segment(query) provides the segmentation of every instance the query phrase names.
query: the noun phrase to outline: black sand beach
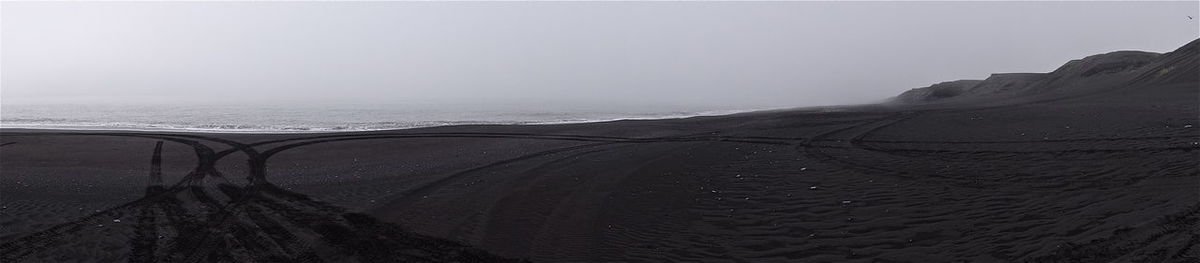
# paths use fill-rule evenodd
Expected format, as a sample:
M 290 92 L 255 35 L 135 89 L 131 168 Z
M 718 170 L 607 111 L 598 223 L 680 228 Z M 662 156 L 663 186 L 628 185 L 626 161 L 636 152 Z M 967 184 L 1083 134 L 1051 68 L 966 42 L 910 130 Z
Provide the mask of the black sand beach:
M 1083 59 L 1005 90 L 908 93 L 901 103 L 679 119 L 531 126 L 454 126 L 390 131 L 318 134 L 236 134 L 100 131 L 3 130 L 0 136 L 0 256 L 3 262 L 126 261 L 250 262 L 427 261 L 487 262 L 520 259 L 538 262 L 610 261 L 855 262 L 1200 262 L 1200 74 L 1195 41 L 1172 53 Z M 957 83 L 970 86 L 995 84 L 998 80 Z

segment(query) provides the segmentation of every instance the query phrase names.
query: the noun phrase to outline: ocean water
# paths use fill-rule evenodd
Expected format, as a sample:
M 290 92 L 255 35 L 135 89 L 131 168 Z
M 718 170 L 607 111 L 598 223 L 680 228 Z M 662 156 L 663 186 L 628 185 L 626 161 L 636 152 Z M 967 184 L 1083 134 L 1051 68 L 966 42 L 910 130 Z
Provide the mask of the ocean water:
M 519 105 L 499 106 L 414 104 L 402 105 L 289 105 L 267 106 L 225 105 L 65 104 L 9 104 L 0 104 L 0 128 L 15 128 L 123 130 L 167 130 L 213 132 L 280 133 L 382 130 L 469 124 L 549 124 L 591 122 L 627 119 L 654 119 L 733 114 L 747 110 L 679 108 L 593 107 L 532 107 Z

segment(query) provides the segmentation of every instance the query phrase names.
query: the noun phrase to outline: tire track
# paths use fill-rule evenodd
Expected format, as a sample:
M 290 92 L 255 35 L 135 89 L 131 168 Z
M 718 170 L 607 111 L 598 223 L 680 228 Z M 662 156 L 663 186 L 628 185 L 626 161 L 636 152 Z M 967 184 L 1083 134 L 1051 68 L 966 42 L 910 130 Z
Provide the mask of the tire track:
M 594 143 L 589 144 L 566 147 L 548 150 L 525 155 L 492 163 L 452 174 L 401 193 L 393 195 L 390 199 L 393 200 L 388 206 L 394 206 L 404 207 L 409 205 L 414 200 L 412 197 L 425 195 L 445 186 L 451 184 L 451 182 L 467 175 L 502 166 L 536 158 L 583 149 L 615 144 L 613 143 Z
M 25 236 L 4 244 L 0 244 L 0 259 L 7 261 L 18 261 L 29 255 L 43 251 L 49 248 L 50 244 L 55 243 L 65 235 L 80 231 L 85 224 L 90 225 L 101 218 L 110 218 L 114 215 L 162 200 L 183 189 L 182 186 L 196 178 L 197 171 L 201 171 L 210 166 L 208 162 L 213 153 L 211 149 L 194 141 L 155 136 L 133 136 L 138 137 L 153 138 L 176 142 L 192 146 L 198 157 L 196 168 L 179 182 L 167 190 L 155 195 L 145 197 L 123 204 L 96 212 L 77 220 L 56 225 L 35 233 Z
M 898 122 L 906 118 L 910 113 L 900 113 L 881 118 L 860 123 L 855 125 L 851 125 L 822 133 L 812 137 L 797 146 L 799 152 L 810 158 L 836 164 L 845 168 L 869 174 L 885 174 L 906 179 L 913 179 L 916 178 L 903 171 L 897 171 L 879 168 L 873 166 L 860 164 L 834 157 L 822 150 L 827 148 L 850 149 L 861 149 L 861 147 L 852 142 L 847 142 L 843 139 L 824 139 L 826 138 L 847 131 L 882 122 L 886 125 L 890 122 Z M 814 144 L 816 140 L 838 142 L 843 146 L 822 147 Z M 852 141 L 856 138 L 861 139 L 860 134 L 856 134 L 849 140 Z
M 312 245 L 330 244 L 361 255 L 380 255 L 353 249 L 352 245 L 376 242 L 368 240 L 344 241 L 329 229 L 339 229 L 355 233 L 366 231 L 342 218 L 344 210 L 277 187 L 270 183 L 265 170 L 269 158 L 286 150 L 323 143 L 360 140 L 423 138 L 462 138 L 552 140 L 585 142 L 589 144 L 552 149 L 500 161 L 454 173 L 393 196 L 398 205 L 411 205 L 413 197 L 431 193 L 469 174 L 548 155 L 614 144 L 686 142 L 722 142 L 779 145 L 791 145 L 811 158 L 838 164 L 849 169 L 910 179 L 919 177 L 907 171 L 891 170 L 835 157 L 824 151 L 828 149 L 862 150 L 893 155 L 899 153 L 1027 153 L 1030 151 L 970 151 L 885 148 L 872 143 L 977 144 L 1042 143 L 1048 141 L 914 142 L 864 139 L 874 132 L 916 116 L 924 111 L 894 114 L 825 132 L 812 137 L 725 136 L 705 135 L 641 138 L 604 136 L 503 133 L 381 133 L 308 136 L 248 143 L 200 135 L 115 133 L 50 133 L 8 134 L 4 136 L 116 136 L 157 140 L 145 194 L 142 198 L 95 213 L 78 220 L 57 225 L 0 246 L 0 259 L 17 262 L 29 255 L 44 251 L 59 240 L 80 231 L 82 226 L 113 215 L 133 210 L 139 213 L 135 239 L 131 239 L 131 261 L 204 261 L 218 259 L 230 260 L 245 257 L 261 260 L 280 259 L 262 251 L 280 251 L 290 260 L 322 260 L 309 249 Z M 164 187 L 161 176 L 161 150 L 164 140 L 190 146 L 198 157 L 196 166 L 171 187 Z M 223 158 L 238 152 L 245 153 L 250 166 L 247 186 L 232 185 L 214 166 Z M 273 227 L 297 215 L 310 221 L 292 223 L 322 236 L 322 242 L 308 243 L 292 240 L 288 229 Z M 1047 151 L 1053 153 L 1094 153 L 1098 152 L 1192 150 L 1197 147 L 1168 147 L 1162 148 L 1098 149 Z M 1147 137 L 1061 139 L 1052 142 L 1089 142 L 1180 139 L 1188 137 L 1151 136 Z M 208 213 L 197 220 L 184 206 L 180 194 L 189 196 Z M 230 198 L 226 203 L 216 199 L 202 186 L 206 177 L 225 181 L 216 185 L 219 193 Z M 160 245 L 158 227 L 165 225 L 173 228 L 177 237 Z M 975 184 L 965 179 L 922 174 L 946 183 L 970 186 Z M 200 141 L 220 143 L 231 147 L 217 152 Z M 231 238 L 220 233 L 260 233 L 261 235 Z M 234 246 L 253 252 L 242 255 L 227 251 Z M 846 139 L 834 139 L 837 135 L 863 128 Z M 393 228 L 372 223 L 367 228 Z M 282 201 L 271 206 L 269 196 Z M 286 143 L 262 150 L 265 146 Z
M 156 251 L 158 233 L 156 224 L 157 210 L 153 205 L 146 207 L 142 207 L 135 230 L 135 237 L 131 239 L 131 245 L 132 249 L 129 262 L 154 262 L 154 251 Z M 161 153 L 163 142 L 159 140 L 156 144 L 151 160 L 151 167 L 145 195 L 150 196 L 154 195 L 162 191 L 161 164 Z
M 897 148 L 889 147 L 885 148 L 869 144 L 864 138 L 878 131 L 922 114 L 935 111 L 918 111 L 895 114 L 887 117 L 857 125 L 848 126 L 826 132 L 813 137 L 813 139 L 801 145 L 807 156 L 820 160 L 839 164 L 843 167 L 869 174 L 885 175 L 907 179 L 926 179 L 964 188 L 989 188 L 995 190 L 995 187 L 1010 188 L 1021 185 L 1020 191 L 1057 191 L 1053 189 L 1034 189 L 1045 186 L 1047 182 L 1027 182 L 988 180 L 977 178 L 963 178 L 946 176 L 935 173 L 925 173 L 915 174 L 909 171 L 884 168 L 876 165 L 858 162 L 845 158 L 838 158 L 824 151 L 828 149 L 874 152 L 903 158 L 935 156 L 939 154 L 1002 154 L 1006 155 L 1019 154 L 1091 154 L 1132 152 L 1146 154 L 1154 154 L 1173 151 L 1191 152 L 1200 149 L 1200 145 L 1161 147 L 1150 147 L 1094 149 L 1036 150 L 972 150 Z M 1069 142 L 1090 141 L 1153 140 L 1187 138 L 1174 136 L 1149 136 L 1143 137 L 1089 139 L 1063 139 L 1058 141 Z M 1135 183 L 1139 181 L 1116 181 L 1105 179 L 1083 180 L 1060 179 L 1055 182 L 1087 183 L 1100 184 L 1104 186 L 1120 186 Z M 862 128 L 866 129 L 852 133 L 847 139 L 833 139 L 828 137 Z M 841 145 L 824 145 L 810 144 L 814 141 L 827 142 L 836 142 Z M 1009 142 L 982 142 L 986 143 L 1010 143 Z

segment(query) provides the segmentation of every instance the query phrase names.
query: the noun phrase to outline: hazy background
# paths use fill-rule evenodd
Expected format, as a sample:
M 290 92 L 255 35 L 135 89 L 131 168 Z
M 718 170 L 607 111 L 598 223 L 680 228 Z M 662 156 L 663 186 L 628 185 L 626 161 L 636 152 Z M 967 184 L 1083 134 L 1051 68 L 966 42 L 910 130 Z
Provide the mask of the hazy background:
M 1053 2 L 921 3 L 729 2 L 313 2 L 274 3 L 216 2 L 168 3 L 44 3 L 6 2 L 0 5 L 0 96 L 5 104 L 33 101 L 70 101 L 215 104 L 363 103 L 502 104 L 535 107 L 552 105 L 606 107 L 658 105 L 710 109 L 769 108 L 873 102 L 906 90 L 948 80 L 984 77 L 997 72 L 1047 72 L 1071 59 L 1117 50 L 1169 51 L 1197 37 L 1197 1 L 1177 2 Z

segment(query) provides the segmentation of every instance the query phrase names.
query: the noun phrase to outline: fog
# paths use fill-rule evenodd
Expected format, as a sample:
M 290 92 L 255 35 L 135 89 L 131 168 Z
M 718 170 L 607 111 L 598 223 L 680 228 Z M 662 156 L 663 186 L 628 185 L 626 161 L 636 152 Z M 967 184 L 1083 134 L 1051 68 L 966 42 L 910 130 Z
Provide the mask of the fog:
M 3 103 L 55 100 L 128 101 L 150 103 L 483 103 L 528 105 L 672 105 L 720 108 L 771 108 L 876 102 L 912 88 L 955 79 L 982 79 L 995 72 L 1048 72 L 1069 60 L 1116 50 L 1167 52 L 1198 37 L 1197 1 L 1179 2 L 988 2 L 984 3 L 780 2 L 296 2 L 286 3 L 212 2 L 169 3 L 157 2 L 57 3 L 5 2 L 0 8 L 0 98 Z

